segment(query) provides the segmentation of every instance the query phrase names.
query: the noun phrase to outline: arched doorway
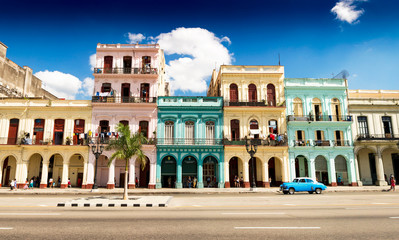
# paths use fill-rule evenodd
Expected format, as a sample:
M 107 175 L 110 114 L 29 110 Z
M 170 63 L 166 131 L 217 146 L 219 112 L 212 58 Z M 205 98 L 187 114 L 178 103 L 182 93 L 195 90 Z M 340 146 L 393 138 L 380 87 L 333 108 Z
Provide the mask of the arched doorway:
M 230 87 L 230 102 L 238 102 L 238 88 L 236 84 L 231 84 Z
M 80 154 L 75 154 L 71 156 L 69 164 L 68 174 L 68 178 L 70 181 L 72 187 L 82 187 L 83 180 L 84 164 L 84 159 L 82 155 Z
M 257 102 L 257 92 L 256 85 L 254 84 L 250 84 L 248 87 L 248 101 L 251 102 Z
M 300 155 L 295 158 L 295 169 L 296 177 L 309 177 L 309 173 L 308 169 L 309 169 L 308 165 L 308 161 L 306 157 L 302 155 Z
M 107 187 L 107 186 L 109 175 L 108 161 L 109 161 L 108 157 L 104 155 L 100 155 L 98 160 L 97 175 L 97 186 L 100 187 Z
M 229 179 L 230 187 L 243 187 L 243 182 L 241 182 L 241 177 L 243 177 L 242 170 L 242 160 L 237 157 L 232 157 L 229 161 Z M 236 177 L 239 179 L 240 183 L 238 184 L 234 181 Z
M 55 187 L 61 187 L 62 178 L 63 168 L 63 157 L 59 154 L 53 154 L 50 158 L 50 160 L 48 172 L 48 180 L 53 179 L 54 184 L 55 182 Z
M 150 178 L 150 162 L 147 156 L 144 168 L 143 167 L 142 163 L 140 163 L 139 168 L 139 186 L 137 187 L 144 188 L 148 188 L 148 186 Z M 139 160 L 136 160 L 136 162 L 139 162 Z
M 268 164 L 269 182 L 271 187 L 275 187 L 280 185 L 282 182 L 282 178 L 283 172 L 281 160 L 275 157 L 273 157 L 268 160 Z
M 319 155 L 319 156 L 316 157 L 315 162 L 315 172 L 317 181 L 321 182 L 326 185 L 330 184 L 329 183 L 329 178 L 327 165 L 327 161 L 325 158 L 325 157 Z
M 2 186 L 9 186 L 10 181 L 16 178 L 16 167 L 17 163 L 16 162 L 16 158 L 13 156 L 7 156 L 3 162 L 2 171 L 2 182 L 1 180 Z
M 260 159 L 259 159 L 255 157 L 249 160 L 249 171 L 248 173 L 250 186 L 255 187 L 258 186 L 262 186 L 261 163 Z M 255 182 L 256 186 L 252 186 L 255 177 Z M 253 171 L 252 167 L 254 167 L 254 172 L 251 171 Z M 254 161 L 253 165 L 252 162 L 252 161 Z M 253 175 L 254 177 L 253 179 Z
M 195 176 L 197 179 L 197 161 L 194 157 L 190 156 L 188 156 L 184 158 L 182 162 L 182 179 L 183 189 L 184 187 L 188 188 L 189 186 L 188 180 L 190 176 L 192 182 Z
M 275 90 L 275 86 L 272 84 L 268 84 L 267 87 L 267 98 L 268 106 L 276 106 L 276 101 Z
M 161 175 L 162 187 L 167 188 L 173 188 L 175 187 L 176 177 L 176 161 L 174 157 L 170 156 L 167 156 L 163 158 L 161 165 Z
M 335 168 L 337 185 L 348 185 L 349 183 L 348 179 L 347 162 L 345 158 L 341 155 L 338 155 L 335 159 Z
M 28 181 L 33 180 L 34 186 L 35 187 L 40 187 L 41 178 L 42 174 L 43 159 L 41 155 L 37 153 L 35 153 L 29 158 L 28 173 L 27 175 Z
M 207 157 L 206 157 L 203 162 L 203 179 L 204 187 L 218 187 L 219 178 L 218 163 L 217 159 L 215 157 L 211 156 Z

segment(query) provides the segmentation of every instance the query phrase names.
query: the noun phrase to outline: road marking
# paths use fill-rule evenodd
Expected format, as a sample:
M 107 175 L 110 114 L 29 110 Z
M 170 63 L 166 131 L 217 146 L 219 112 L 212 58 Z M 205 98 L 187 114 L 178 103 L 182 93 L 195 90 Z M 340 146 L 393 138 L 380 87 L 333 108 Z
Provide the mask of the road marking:
M 11 230 L 14 228 L 10 227 L 0 227 L 0 230 Z
M 291 206 L 297 206 L 294 204 L 284 204 L 282 205 Z
M 390 203 L 373 203 L 371 204 L 376 204 L 381 205 L 388 204 Z
M 392 219 L 399 219 L 399 217 L 389 217 Z
M 42 215 L 45 216 L 58 215 L 62 215 L 59 213 L 0 213 L 0 215 L 8 215 L 23 216 L 33 216 L 40 215 L 38 216 Z
M 200 205 L 191 205 L 194 207 L 203 207 Z
M 371 209 L 369 210 L 374 209 L 398 209 L 399 207 L 365 207 L 363 208 L 344 208 L 347 210 L 364 210 Z
M 320 227 L 233 227 L 236 229 L 320 229 Z
M 260 212 L 256 213 L 243 213 L 237 212 L 239 213 L 222 213 L 220 214 L 227 215 L 282 215 L 286 213 L 277 212 L 273 213 L 273 212 L 266 213 L 268 212 L 261 213 L 263 212 L 258 213 Z

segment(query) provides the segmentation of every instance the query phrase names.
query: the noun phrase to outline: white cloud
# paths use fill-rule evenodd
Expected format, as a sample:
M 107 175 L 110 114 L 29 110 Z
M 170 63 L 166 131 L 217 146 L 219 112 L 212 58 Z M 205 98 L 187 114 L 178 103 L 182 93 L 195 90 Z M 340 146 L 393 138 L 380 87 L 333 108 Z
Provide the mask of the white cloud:
M 35 76 L 42 80 L 43 88 L 60 98 L 75 99 L 75 95 L 79 92 L 79 90 L 82 86 L 82 82 L 76 77 L 70 74 L 63 73 L 58 71 L 50 71 L 46 70 L 42 71 L 36 73 Z
M 90 54 L 89 60 L 89 64 L 91 68 L 92 72 L 96 66 L 96 54 L 92 54 L 91 56 Z
M 336 18 L 342 21 L 346 21 L 350 24 L 359 22 L 356 20 L 364 13 L 364 9 L 358 10 L 356 10 L 356 7 L 355 2 L 363 1 L 365 0 L 340 0 L 331 10 L 332 13 L 336 14 Z
M 181 55 L 181 57 L 174 60 L 169 61 L 166 67 L 166 77 L 170 82 L 172 92 L 176 90 L 189 91 L 199 93 L 206 92 L 207 86 L 206 80 L 210 78 L 213 69 L 223 64 L 227 65 L 232 63 L 232 55 L 225 46 L 223 46 L 222 42 L 226 42 L 230 43 L 230 39 L 228 37 L 224 37 L 221 39 L 215 36 L 215 34 L 205 29 L 199 28 L 178 28 L 168 33 L 163 33 L 156 37 L 161 48 L 164 49 L 166 55 L 174 54 Z
M 81 89 L 79 91 L 80 94 L 87 96 L 91 96 L 93 95 L 94 83 L 94 79 L 89 77 L 88 77 L 83 80 L 83 81 Z
M 139 33 L 138 34 L 128 33 L 129 42 L 130 44 L 134 44 L 141 41 L 145 40 L 146 38 L 143 34 Z

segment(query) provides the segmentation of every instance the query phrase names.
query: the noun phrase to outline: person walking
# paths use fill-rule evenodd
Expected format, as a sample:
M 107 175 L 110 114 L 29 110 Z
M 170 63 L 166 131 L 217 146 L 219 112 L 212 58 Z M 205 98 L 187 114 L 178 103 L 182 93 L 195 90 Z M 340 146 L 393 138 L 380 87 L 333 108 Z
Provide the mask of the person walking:
M 192 186 L 192 180 L 190 175 L 188 178 L 188 187 L 191 188 Z
M 139 181 L 137 177 L 135 179 L 135 184 L 136 186 L 134 187 L 139 188 Z
M 68 180 L 68 188 L 71 188 L 71 181 L 69 177 Z
M 194 177 L 193 184 L 193 188 L 196 188 L 197 183 L 197 179 L 198 178 Z
M 235 175 L 234 180 L 234 187 L 238 188 L 237 187 L 238 183 L 239 183 L 237 175 Z
M 18 180 L 14 179 L 14 189 L 17 190 L 17 181 Z
M 53 178 L 50 178 L 49 181 L 49 188 L 53 188 Z
M 34 183 L 33 179 L 30 180 L 29 189 L 33 189 Z
M 24 188 L 24 190 L 28 189 L 29 182 L 27 177 L 25 183 L 23 190 Z
M 393 175 L 394 174 L 391 174 L 390 181 L 391 186 L 390 190 L 395 191 L 396 180 L 395 179 Z

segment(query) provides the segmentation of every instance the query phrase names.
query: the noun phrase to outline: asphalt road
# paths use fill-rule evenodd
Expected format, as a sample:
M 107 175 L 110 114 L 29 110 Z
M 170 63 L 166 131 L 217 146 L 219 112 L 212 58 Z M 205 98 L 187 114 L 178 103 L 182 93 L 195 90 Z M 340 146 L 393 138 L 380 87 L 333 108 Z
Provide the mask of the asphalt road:
M 81 208 L 60 208 L 51 205 L 61 200 L 77 198 L 73 196 L 44 196 L 20 197 L 0 196 L 0 239 L 385 239 L 399 239 L 399 193 L 386 192 L 382 193 L 326 193 L 321 195 L 297 194 L 292 196 L 276 194 L 241 194 L 175 195 L 167 208 L 115 208 L 111 209 Z

